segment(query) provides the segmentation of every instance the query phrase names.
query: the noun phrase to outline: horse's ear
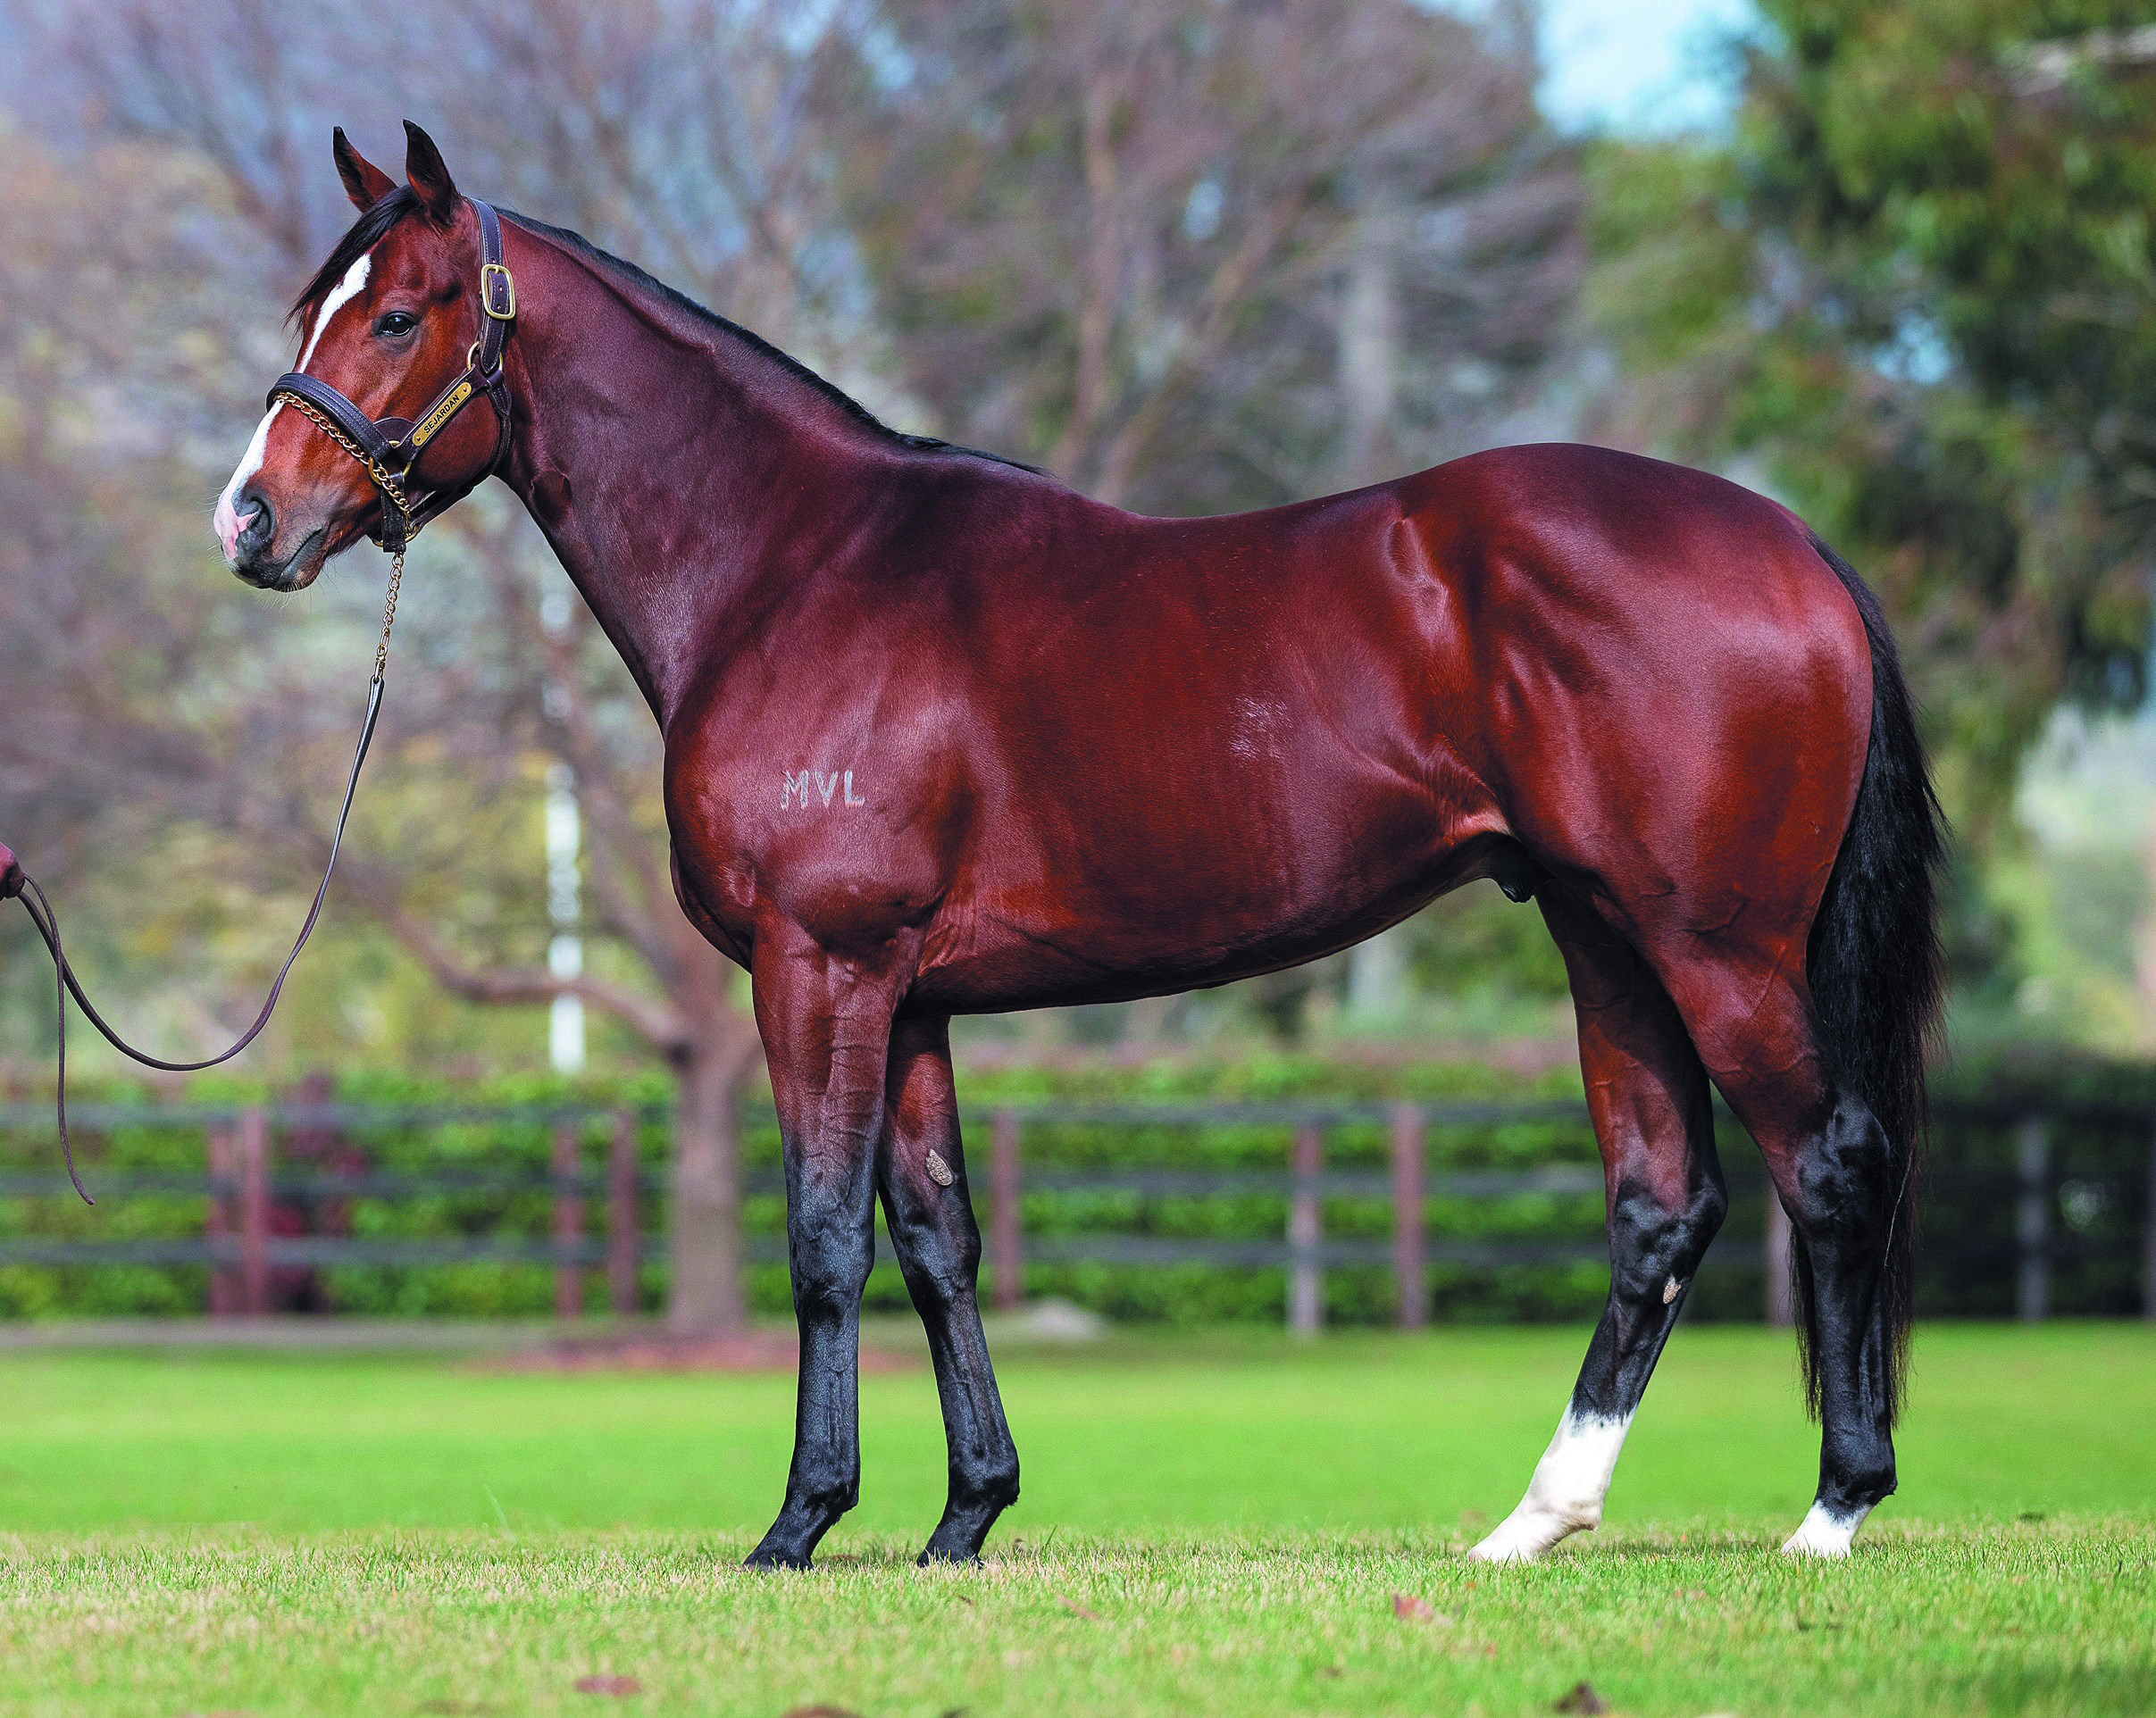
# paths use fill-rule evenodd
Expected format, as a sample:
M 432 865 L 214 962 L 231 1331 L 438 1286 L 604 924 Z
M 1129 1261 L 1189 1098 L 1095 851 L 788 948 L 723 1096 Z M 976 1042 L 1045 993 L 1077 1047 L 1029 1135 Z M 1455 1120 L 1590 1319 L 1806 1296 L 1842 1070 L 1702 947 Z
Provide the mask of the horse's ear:
M 428 217 L 439 225 L 447 226 L 454 221 L 460 197 L 436 146 L 424 130 L 408 120 L 404 122 L 408 138 L 406 177 Z
M 338 171 L 352 204 L 364 212 L 395 188 L 395 180 L 360 154 L 339 127 L 333 130 L 333 149 Z

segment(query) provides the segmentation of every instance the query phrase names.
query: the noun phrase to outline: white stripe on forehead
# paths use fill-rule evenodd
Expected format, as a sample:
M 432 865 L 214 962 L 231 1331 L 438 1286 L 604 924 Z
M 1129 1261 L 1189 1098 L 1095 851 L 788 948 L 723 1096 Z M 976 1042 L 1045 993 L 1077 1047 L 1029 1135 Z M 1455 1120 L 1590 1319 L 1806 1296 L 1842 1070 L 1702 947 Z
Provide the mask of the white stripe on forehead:
M 305 371 L 330 322 L 338 310 L 364 289 L 371 271 L 371 253 L 364 253 L 355 259 L 339 283 L 324 299 L 315 319 L 313 328 L 296 369 Z

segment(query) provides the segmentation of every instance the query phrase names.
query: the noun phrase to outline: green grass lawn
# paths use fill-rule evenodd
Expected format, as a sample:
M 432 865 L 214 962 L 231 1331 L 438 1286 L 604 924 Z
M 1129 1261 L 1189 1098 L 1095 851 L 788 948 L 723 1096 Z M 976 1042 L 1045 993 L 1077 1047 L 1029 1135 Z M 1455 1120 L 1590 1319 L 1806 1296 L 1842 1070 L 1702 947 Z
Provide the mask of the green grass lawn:
M 1457 1554 L 1515 1500 L 1564 1403 L 1584 1330 L 1447 1330 L 1412 1339 L 1342 1335 L 1304 1348 L 1252 1332 L 1116 1341 L 1079 1353 L 1013 1352 L 1002 1372 L 1026 1487 L 977 1570 L 916 1571 L 910 1563 L 941 1504 L 942 1443 L 926 1369 L 864 1379 L 865 1497 L 810 1575 L 747 1576 L 734 1567 L 777 1505 L 790 1444 L 790 1378 L 514 1373 L 439 1359 L 19 1353 L 0 1364 L 0 1713 L 691 1713 L 765 1714 L 825 1701 L 871 1718 L 901 1714 L 1543 1713 L 1583 1678 L 1624 1714 L 2156 1712 L 2156 1333 L 2125 1325 L 1924 1330 L 1901 1451 L 1902 1485 L 1841 1568 L 1789 1566 L 1771 1552 L 1809 1504 L 1817 1458 L 1786 1338 L 1734 1327 L 1681 1330 L 1635 1428 L 1603 1530 L 1533 1570 L 1483 1571 Z M 589 1675 L 635 1677 L 639 1696 L 579 1693 Z M 1397 1618 L 1396 1592 L 1428 1601 L 1431 1619 Z

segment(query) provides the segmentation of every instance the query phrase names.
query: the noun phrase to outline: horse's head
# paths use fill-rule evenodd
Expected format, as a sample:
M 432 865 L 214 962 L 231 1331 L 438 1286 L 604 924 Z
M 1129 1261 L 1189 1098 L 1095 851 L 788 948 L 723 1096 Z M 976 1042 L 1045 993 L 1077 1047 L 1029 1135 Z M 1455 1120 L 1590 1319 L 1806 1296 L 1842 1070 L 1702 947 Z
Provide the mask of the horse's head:
M 401 187 L 360 155 L 338 129 L 334 145 L 338 172 L 361 216 L 300 295 L 292 314 L 302 337 L 296 371 L 340 395 L 398 450 L 390 462 L 408 460 L 404 493 L 453 498 L 483 479 L 501 452 L 503 430 L 496 410 L 459 411 L 474 389 L 448 405 L 462 376 L 472 378 L 489 319 L 481 297 L 482 235 L 478 208 L 458 194 L 438 150 L 423 131 L 408 122 L 407 186 Z M 274 398 L 216 505 L 214 528 L 229 564 L 240 579 L 262 588 L 295 591 L 312 583 L 328 557 L 382 530 L 386 500 L 368 468 L 291 397 Z M 489 346 L 498 357 L 499 333 Z

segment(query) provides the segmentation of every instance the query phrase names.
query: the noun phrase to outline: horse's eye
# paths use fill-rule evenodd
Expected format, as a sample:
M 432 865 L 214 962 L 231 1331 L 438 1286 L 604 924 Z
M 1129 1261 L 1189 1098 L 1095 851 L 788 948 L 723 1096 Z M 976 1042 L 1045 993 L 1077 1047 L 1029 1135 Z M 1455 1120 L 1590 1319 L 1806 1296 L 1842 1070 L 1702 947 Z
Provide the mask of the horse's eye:
M 409 313 L 394 310 L 379 319 L 373 330 L 378 337 L 397 338 L 410 332 L 417 326 L 417 319 Z

